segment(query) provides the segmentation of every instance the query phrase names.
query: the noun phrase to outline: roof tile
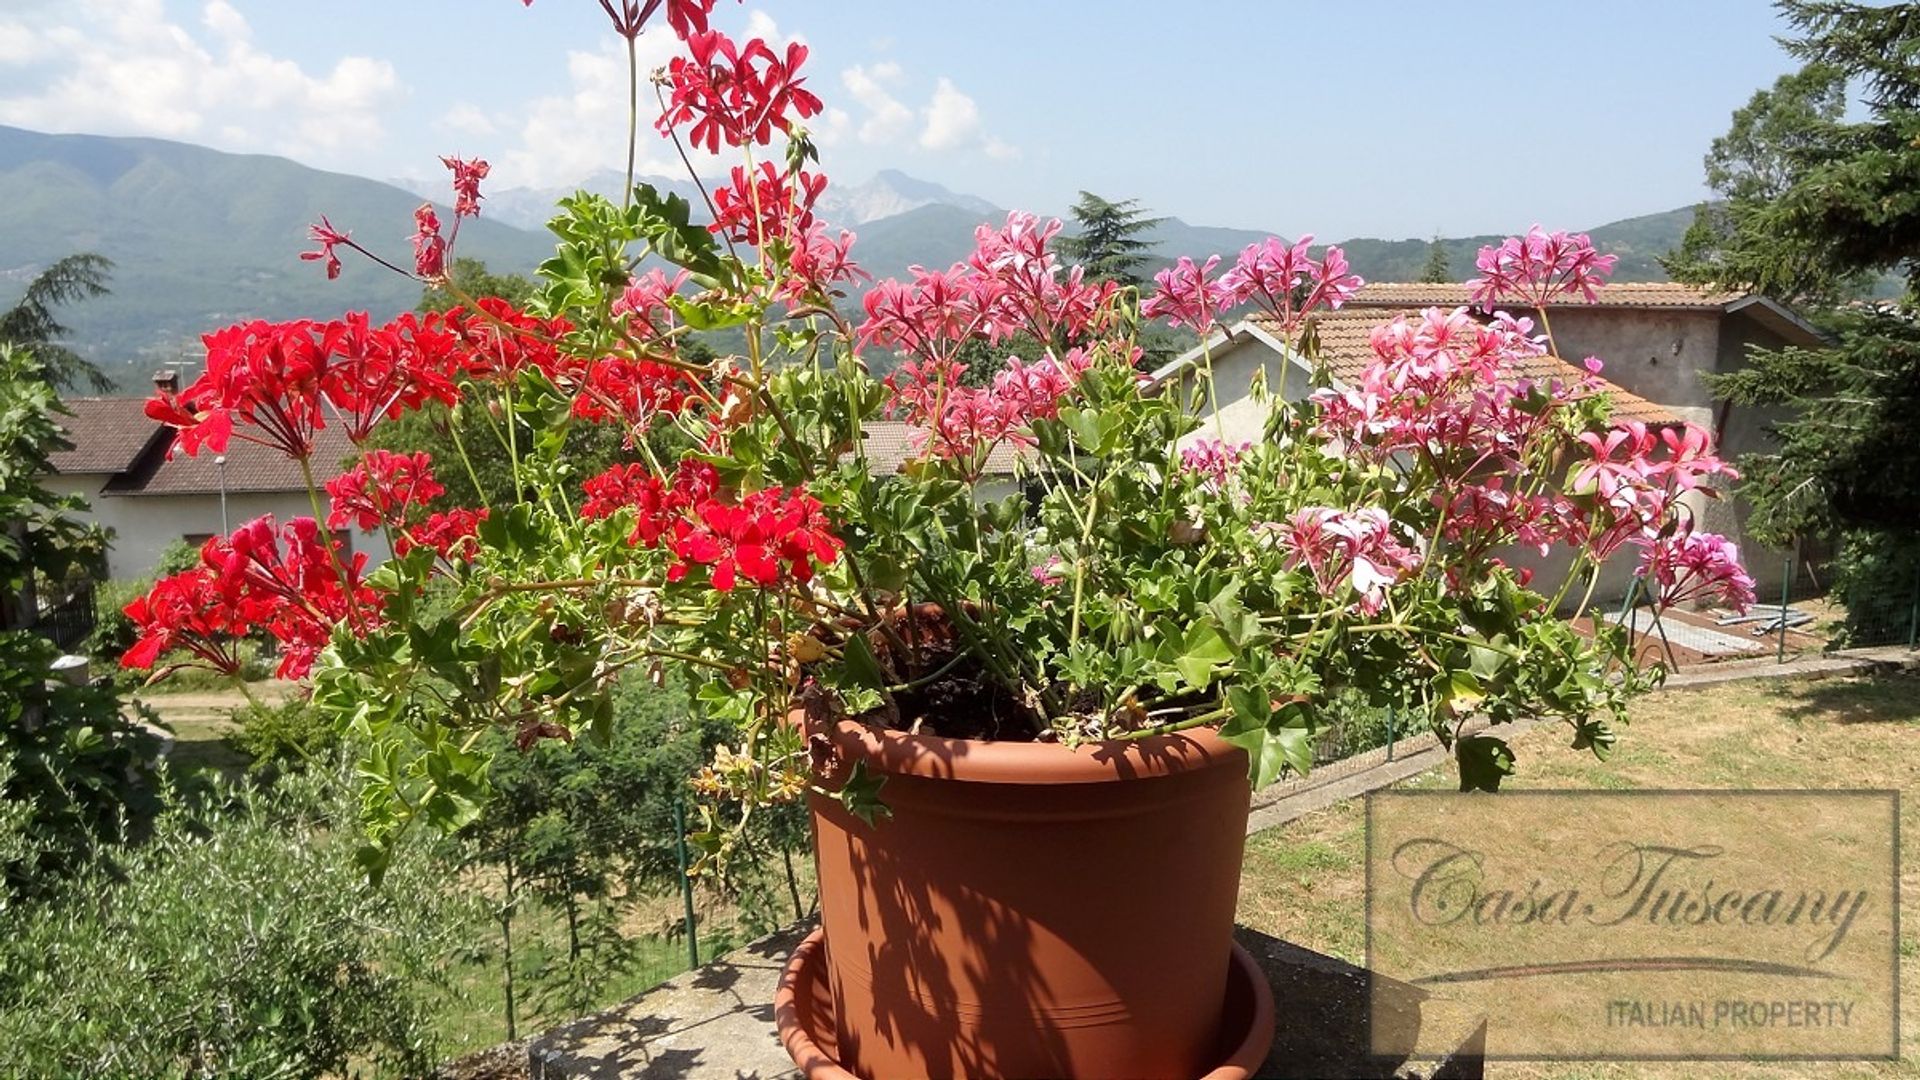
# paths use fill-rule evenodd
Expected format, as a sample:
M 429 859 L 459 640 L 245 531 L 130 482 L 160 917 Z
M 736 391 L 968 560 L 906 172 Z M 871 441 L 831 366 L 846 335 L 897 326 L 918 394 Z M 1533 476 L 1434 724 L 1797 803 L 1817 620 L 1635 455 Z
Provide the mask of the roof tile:
M 876 476 L 895 475 L 908 462 L 919 456 L 921 448 L 914 440 L 915 429 L 904 421 L 874 420 L 865 422 L 863 448 L 871 473 Z M 1010 476 L 1014 474 L 1018 452 L 1011 444 L 1003 441 L 990 450 L 983 473 L 988 476 Z
M 1321 360 L 1335 379 L 1350 385 L 1358 382 L 1363 372 L 1376 359 L 1369 338 L 1374 327 L 1400 316 L 1418 318 L 1418 310 L 1345 309 L 1313 315 L 1312 322 L 1318 337 Z M 1639 421 L 1652 426 L 1677 425 L 1683 421 L 1673 412 L 1601 378 L 1601 389 L 1611 398 L 1614 418 Z M 1556 356 L 1545 355 L 1523 359 L 1515 365 L 1520 376 L 1534 380 L 1558 380 L 1570 383 L 1587 377 L 1587 371 Z M 1253 321 L 1265 325 L 1266 316 L 1259 316 Z
M 55 472 L 63 474 L 118 474 L 130 468 L 161 433 L 158 425 L 144 414 L 144 398 L 72 398 L 62 402 L 72 416 L 56 416 L 56 421 L 72 448 L 51 453 L 50 462 Z
M 216 494 L 302 492 L 307 486 L 298 462 L 271 448 L 234 437 L 223 455 L 204 448 L 195 457 L 176 452 L 169 460 L 164 448 L 170 445 L 169 439 L 104 487 L 101 494 L 120 496 L 192 495 Z M 322 484 L 342 473 L 342 463 L 358 454 L 343 430 L 336 425 L 316 432 L 312 462 L 317 483 Z M 225 459 L 223 476 L 219 459 Z

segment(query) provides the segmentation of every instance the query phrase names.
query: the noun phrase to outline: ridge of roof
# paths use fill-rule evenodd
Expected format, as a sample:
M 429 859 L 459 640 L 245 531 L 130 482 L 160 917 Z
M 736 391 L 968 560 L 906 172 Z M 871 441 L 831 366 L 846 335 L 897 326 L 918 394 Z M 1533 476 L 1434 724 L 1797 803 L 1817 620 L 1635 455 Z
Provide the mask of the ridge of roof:
M 1548 302 L 1550 307 L 1614 307 L 1683 310 L 1725 310 L 1731 305 L 1756 296 L 1748 292 L 1709 288 L 1674 282 L 1626 282 L 1605 284 L 1595 287 L 1596 299 L 1590 303 L 1582 295 Z M 1370 282 L 1364 285 L 1345 303 L 1349 306 L 1371 307 L 1390 306 L 1462 306 L 1472 303 L 1472 287 L 1465 283 Z M 1510 307 L 1532 307 L 1521 302 Z

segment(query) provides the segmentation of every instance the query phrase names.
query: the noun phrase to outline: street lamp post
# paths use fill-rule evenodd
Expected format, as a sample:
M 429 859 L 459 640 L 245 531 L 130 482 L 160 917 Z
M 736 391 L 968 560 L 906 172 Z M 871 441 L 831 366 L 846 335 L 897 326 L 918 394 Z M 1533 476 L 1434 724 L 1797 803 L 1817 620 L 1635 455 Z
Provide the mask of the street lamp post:
M 218 471 L 220 494 L 220 504 L 223 535 L 231 535 L 231 530 L 228 518 L 227 489 L 225 471 L 227 459 L 224 454 L 215 458 L 215 463 Z

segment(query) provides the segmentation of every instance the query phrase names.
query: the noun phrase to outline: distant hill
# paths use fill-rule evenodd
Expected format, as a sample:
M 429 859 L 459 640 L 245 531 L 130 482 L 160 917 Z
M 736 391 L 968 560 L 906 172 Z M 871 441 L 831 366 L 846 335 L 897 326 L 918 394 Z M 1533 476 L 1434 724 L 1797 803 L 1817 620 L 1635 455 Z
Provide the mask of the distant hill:
M 279 157 L 233 154 L 157 139 L 43 134 L 0 125 L 0 306 L 10 305 L 31 278 L 52 261 L 78 251 L 93 251 L 115 260 L 111 296 L 74 305 L 60 315 L 74 329 L 73 345 L 134 388 L 144 381 L 153 365 L 195 350 L 199 334 L 240 319 L 336 316 L 344 310 L 368 310 L 382 319 L 416 304 L 420 286 L 362 260 L 329 283 L 317 264 L 298 260 L 309 245 L 305 228 L 323 214 L 372 250 L 409 265 L 412 215 L 421 198 L 377 181 L 308 168 Z M 463 223 L 458 249 L 501 270 L 529 272 L 552 251 L 548 238 L 482 219 Z
M 1005 212 L 984 198 L 954 192 L 940 184 L 916 178 L 895 170 L 882 170 L 869 180 L 858 185 L 831 183 L 815 207 L 822 218 L 838 226 L 850 228 L 931 206 L 954 206 L 983 218 L 1004 218 Z M 531 230 L 543 229 L 558 199 L 581 189 L 617 200 L 624 185 L 624 172 L 603 169 L 572 185 L 541 188 L 517 187 L 488 190 L 482 212 L 500 222 Z M 697 187 L 688 179 L 641 175 L 635 180 L 682 195 L 698 210 L 704 201 Z M 417 194 L 438 198 L 445 189 L 445 178 L 399 180 L 393 183 Z
M 0 126 L 0 307 L 10 305 L 34 274 L 61 256 L 84 250 L 104 254 L 116 261 L 112 296 L 74 306 L 61 315 L 75 330 L 71 344 L 136 390 L 159 362 L 196 357 L 199 334 L 244 318 L 332 317 L 346 310 L 367 310 L 382 318 L 412 307 L 420 296 L 417 284 L 362 261 L 351 261 L 339 281 L 327 282 L 317 265 L 300 261 L 308 224 L 323 216 L 403 266 L 410 258 L 411 213 L 423 197 L 444 198 L 444 178 L 392 184 L 311 169 L 279 157 L 231 154 L 155 139 L 43 134 Z M 901 276 L 911 266 L 947 267 L 970 253 L 976 226 L 1003 223 L 1006 213 L 990 202 L 888 169 L 864 184 L 831 189 L 822 216 L 857 231 L 856 260 L 877 277 Z M 555 199 L 573 189 L 489 189 L 481 218 L 463 223 L 458 253 L 484 259 L 495 272 L 528 273 L 553 250 L 543 226 Z M 1686 208 L 1591 227 L 1596 245 L 1619 256 L 1617 281 L 1662 280 L 1657 256 L 1677 244 L 1692 218 Z M 1233 255 L 1266 233 L 1193 225 L 1172 217 L 1155 228 L 1149 273 L 1179 256 Z M 1414 280 L 1426 265 L 1427 239 L 1341 241 L 1356 272 L 1373 281 Z M 1477 249 L 1498 239 L 1476 235 L 1443 240 L 1455 280 L 1470 278 Z M 623 178 L 610 172 L 586 179 L 588 189 L 616 196 Z M 652 179 L 688 197 L 705 216 L 692 184 Z
M 493 184 L 483 185 L 482 218 L 547 237 L 546 224 L 555 215 L 557 200 L 583 190 L 619 201 L 625 182 L 625 173 L 618 170 L 600 170 L 575 184 L 549 187 L 501 187 Z M 636 182 L 652 184 L 658 189 L 680 195 L 696 208 L 702 208 L 705 201 L 697 186 L 688 179 L 643 175 L 636 178 Z M 444 174 L 429 178 L 399 178 L 390 182 L 412 193 L 419 198 L 444 199 L 449 185 L 448 175 Z M 703 219 L 707 216 L 703 208 L 698 213 Z
M 972 249 L 973 230 L 980 224 L 1001 224 L 1005 213 L 976 214 L 952 205 L 930 205 L 859 227 L 856 254 L 867 269 L 880 277 L 901 273 L 911 264 L 942 268 L 965 257 Z M 1668 279 L 1657 258 L 1678 244 L 1693 216 L 1691 207 L 1627 219 L 1587 229 L 1598 248 L 1619 257 L 1613 277 L 1620 281 L 1656 281 Z M 1230 260 L 1248 245 L 1270 235 L 1259 231 L 1194 225 L 1170 217 L 1148 234 L 1153 247 L 1147 271 L 1157 270 L 1184 254 L 1199 259 L 1216 254 Z M 1356 238 L 1338 241 L 1356 272 L 1369 281 L 1413 281 L 1425 270 L 1429 239 L 1391 240 Z M 1474 275 L 1474 262 L 1480 247 L 1497 243 L 1502 237 L 1488 235 L 1442 239 L 1454 279 L 1464 280 Z

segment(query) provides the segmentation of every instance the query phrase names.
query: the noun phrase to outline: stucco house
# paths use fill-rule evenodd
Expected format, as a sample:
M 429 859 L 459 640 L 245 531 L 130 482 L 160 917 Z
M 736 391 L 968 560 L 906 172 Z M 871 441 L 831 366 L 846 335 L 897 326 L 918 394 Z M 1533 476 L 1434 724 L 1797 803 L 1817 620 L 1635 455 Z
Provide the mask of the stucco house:
M 72 415 L 58 418 L 70 448 L 50 455 L 53 474 L 40 479 L 44 487 L 57 493 L 81 495 L 90 507 L 82 517 L 112 530 L 108 577 L 127 581 L 148 576 L 169 544 L 183 540 L 196 544 L 264 514 L 281 520 L 313 513 L 299 465 L 275 450 L 234 438 L 224 454 L 169 455 L 173 430 L 146 417 L 142 397 L 69 398 L 63 403 Z M 314 462 L 317 482 L 325 484 L 356 451 L 336 426 L 317 432 Z M 381 535 L 348 530 L 341 535 L 352 551 L 367 553 L 371 563 L 383 562 L 389 552 Z M 170 376 L 156 377 L 156 384 L 166 389 Z
M 1820 333 L 1785 307 L 1763 296 L 1664 283 L 1632 283 L 1601 286 L 1596 304 L 1573 301 L 1551 304 L 1545 314 L 1560 355 L 1532 360 L 1528 374 L 1572 380 L 1587 374 L 1580 362 L 1590 356 L 1602 360 L 1603 389 L 1612 397 L 1616 416 L 1657 426 L 1691 421 L 1711 431 L 1724 457 L 1772 448 L 1769 425 L 1784 417 L 1777 409 L 1736 408 L 1714 398 L 1700 376 L 1744 367 L 1750 346 L 1822 345 Z M 1268 408 L 1248 390 L 1256 373 L 1263 370 L 1268 393 L 1292 402 L 1312 391 L 1313 365 L 1296 352 L 1288 352 L 1277 328 L 1256 316 L 1217 330 L 1209 343 L 1222 423 L 1230 440 L 1259 439 Z M 1470 290 L 1465 284 L 1368 284 L 1338 312 L 1318 313 L 1313 320 L 1322 362 L 1335 385 L 1358 374 L 1373 358 L 1367 336 L 1374 325 L 1430 307 L 1452 308 L 1470 305 Z M 1746 530 L 1747 507 L 1737 499 L 1704 500 L 1695 508 L 1703 528 L 1735 538 L 1763 596 L 1778 592 L 1790 553 L 1757 545 Z M 1196 347 L 1154 373 L 1162 381 L 1194 377 L 1203 354 Z M 1625 590 L 1631 567 L 1608 565 L 1597 593 L 1617 598 Z M 1543 323 L 1541 311 L 1503 304 L 1502 309 Z

